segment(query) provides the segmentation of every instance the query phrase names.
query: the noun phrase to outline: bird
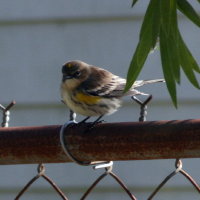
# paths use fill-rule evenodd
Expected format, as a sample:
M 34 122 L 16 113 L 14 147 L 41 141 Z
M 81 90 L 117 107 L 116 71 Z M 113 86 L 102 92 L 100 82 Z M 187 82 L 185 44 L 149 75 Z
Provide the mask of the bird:
M 160 82 L 164 82 L 164 79 L 146 80 L 139 80 L 135 81 L 131 88 L 125 93 L 124 90 L 126 83 L 126 79 L 120 77 L 102 68 L 92 65 L 91 65 L 79 60 L 73 60 L 65 63 L 62 67 L 62 78 L 60 90 L 61 90 L 61 96 L 62 102 L 64 102 L 73 113 L 76 113 L 87 117 L 81 121 L 81 123 L 85 122 L 91 117 L 98 117 L 94 122 L 94 124 L 100 120 L 104 115 L 108 115 L 112 114 L 118 110 L 121 105 L 122 97 L 126 96 L 145 95 L 149 95 L 135 89 L 147 84 Z

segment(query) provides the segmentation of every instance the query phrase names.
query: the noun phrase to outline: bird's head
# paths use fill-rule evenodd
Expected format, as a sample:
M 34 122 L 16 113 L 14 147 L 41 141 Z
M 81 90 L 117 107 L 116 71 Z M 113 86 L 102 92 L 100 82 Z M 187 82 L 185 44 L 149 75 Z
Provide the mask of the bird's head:
M 88 64 L 81 61 L 71 61 L 66 63 L 65 63 L 62 68 L 62 84 L 66 85 L 67 87 L 72 89 L 73 88 L 77 87 L 80 84 L 85 80 L 86 80 L 89 75 L 90 69 L 89 65 Z

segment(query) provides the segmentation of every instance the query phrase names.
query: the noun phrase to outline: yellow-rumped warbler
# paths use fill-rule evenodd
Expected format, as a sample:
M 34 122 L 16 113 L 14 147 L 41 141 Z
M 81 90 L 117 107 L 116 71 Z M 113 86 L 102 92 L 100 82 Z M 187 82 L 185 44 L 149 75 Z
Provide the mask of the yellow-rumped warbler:
M 164 79 L 148 80 L 140 80 L 135 82 L 128 92 L 124 93 L 124 88 L 126 84 L 126 80 L 115 75 L 108 71 L 98 67 L 90 65 L 84 62 L 75 60 L 66 63 L 62 68 L 62 74 L 63 74 L 61 86 L 61 93 L 62 101 L 74 112 L 88 117 L 82 121 L 86 121 L 89 117 L 94 116 L 99 116 L 98 120 L 104 115 L 111 114 L 118 110 L 120 106 L 121 98 L 128 95 L 132 96 L 140 94 L 141 95 L 147 95 L 135 89 L 146 84 L 160 82 L 164 82 Z

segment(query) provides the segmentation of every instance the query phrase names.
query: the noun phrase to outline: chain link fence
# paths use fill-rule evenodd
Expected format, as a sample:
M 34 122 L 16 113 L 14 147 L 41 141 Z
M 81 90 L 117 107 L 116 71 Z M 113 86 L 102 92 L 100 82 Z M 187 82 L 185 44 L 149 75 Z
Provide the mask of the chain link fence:
M 127 186 L 125 182 L 121 179 L 119 175 L 115 174 L 112 169 L 113 168 L 112 161 L 111 161 L 109 165 L 99 164 L 95 164 L 96 168 L 103 168 L 106 170 L 92 183 L 91 184 L 85 192 L 80 198 L 80 200 L 83 200 L 88 199 L 90 194 L 94 189 L 104 178 L 109 176 L 115 180 L 123 190 L 126 195 L 127 195 L 129 199 L 135 200 L 139 200 L 134 194 L 134 192 L 130 191 Z M 195 189 L 199 194 L 200 192 L 200 187 L 193 177 L 187 172 L 183 169 L 183 164 L 181 160 L 182 159 L 176 159 L 175 162 L 175 169 L 161 181 L 155 189 L 151 192 L 147 198 L 147 200 L 149 200 L 154 199 L 163 186 L 173 177 L 179 174 L 183 175 Z M 44 164 L 39 164 L 37 169 L 37 173 L 21 190 L 17 195 L 16 194 L 15 200 L 19 200 L 30 188 L 34 182 L 36 182 L 38 179 L 43 178 L 46 182 L 50 184 L 59 197 L 64 200 L 70 200 L 67 196 L 59 187 L 50 177 L 46 175 L 46 171 L 45 166 Z M 153 96 L 149 96 L 144 102 L 141 101 L 135 97 L 131 98 L 135 101 L 140 105 L 140 114 L 139 121 L 141 122 L 146 121 L 147 111 L 147 104 L 151 101 L 152 97 Z M 2 110 L 3 114 L 3 118 L 1 126 L 4 127 L 8 127 L 9 123 L 10 115 L 10 110 L 15 104 L 14 100 L 6 107 L 0 104 L 0 109 Z

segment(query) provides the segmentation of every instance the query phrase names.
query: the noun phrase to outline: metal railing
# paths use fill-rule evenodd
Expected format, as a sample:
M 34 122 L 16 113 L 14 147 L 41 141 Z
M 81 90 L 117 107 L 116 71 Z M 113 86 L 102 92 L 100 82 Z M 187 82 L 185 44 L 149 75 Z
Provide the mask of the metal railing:
M 32 178 L 17 195 L 15 199 L 19 199 L 38 178 L 44 178 L 55 190 L 59 194 L 60 198 L 66 200 L 68 199 L 55 182 L 48 177 L 45 173 L 45 167 L 43 163 L 56 163 L 71 162 L 75 160 L 88 163 L 96 161 L 142 160 L 155 159 L 162 159 L 175 158 L 175 170 L 168 175 L 152 192 L 147 199 L 152 199 L 169 180 L 177 174 L 182 174 L 193 186 L 200 194 L 200 187 L 192 177 L 187 172 L 183 170 L 183 165 L 180 158 L 196 158 L 200 157 L 200 119 L 188 120 L 158 121 L 145 121 L 147 113 L 147 104 L 151 99 L 151 97 L 144 102 L 134 99 L 141 107 L 139 122 L 125 123 L 107 123 L 97 124 L 93 129 L 88 129 L 89 123 L 78 124 L 72 123 L 65 127 L 58 125 L 53 126 L 31 127 L 8 127 L 10 111 L 9 110 L 16 102 L 12 102 L 6 107 L 0 105 L 0 107 L 3 111 L 3 117 L 2 128 L 0 128 L 0 156 L 1 154 L 0 164 L 28 164 L 39 163 L 37 175 Z M 80 199 L 85 200 L 91 192 L 100 181 L 109 175 L 121 186 L 130 199 L 135 200 L 137 199 L 128 188 L 124 182 L 112 170 L 112 165 L 104 166 L 105 172 L 96 179 L 82 196 Z

